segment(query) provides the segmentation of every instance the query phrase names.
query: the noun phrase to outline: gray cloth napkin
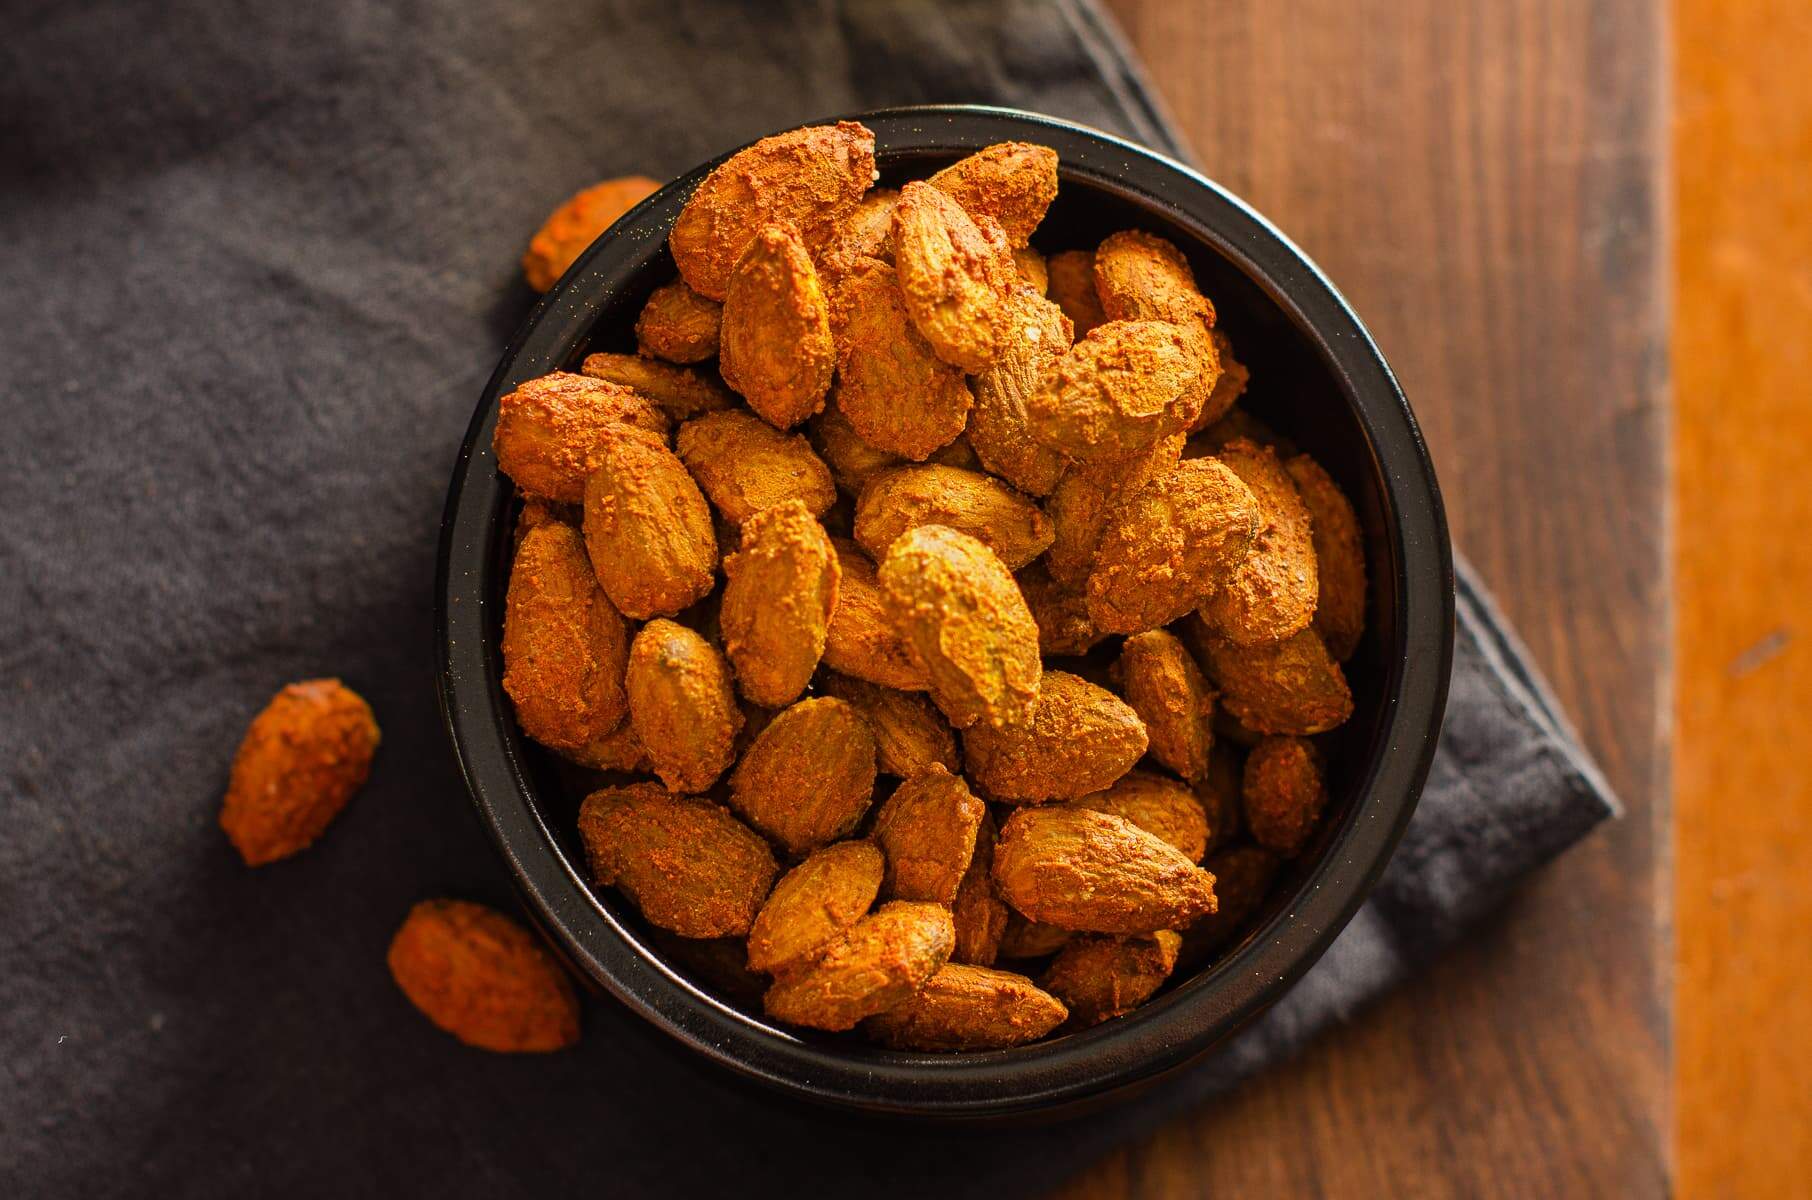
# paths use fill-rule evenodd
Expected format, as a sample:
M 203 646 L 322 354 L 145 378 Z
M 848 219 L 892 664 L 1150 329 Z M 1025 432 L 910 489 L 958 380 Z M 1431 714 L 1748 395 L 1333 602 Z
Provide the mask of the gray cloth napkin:
M 803 1178 L 830 1194 L 980 1196 L 1037 1193 L 1130 1136 L 1265 1067 L 1402 978 L 1531 870 L 1611 812 L 1614 804 L 1478 587 L 1462 574 L 1454 683 L 1442 748 L 1416 819 L 1376 895 L 1300 987 L 1220 1054 L 1131 1103 L 1051 1134 L 912 1131 L 780 1104 L 684 1057 L 610 1001 L 590 1003 L 581 1047 L 549 1058 L 492 1056 L 460 1047 L 410 1010 L 382 966 L 388 936 L 413 900 L 450 893 L 510 906 L 510 883 L 470 812 L 435 710 L 429 617 L 437 522 L 456 443 L 503 343 L 532 302 L 515 269 L 527 232 L 569 191 L 611 173 L 672 174 L 751 136 L 827 114 L 918 101 L 994 101 L 1076 118 L 1179 152 L 1117 40 L 1090 3 L 579 3 L 184 0 L 70 5 L 25 1 L 0 12 L 0 375 L 9 463 L 0 486 L 0 747 L 6 832 L 0 847 L 0 1195 L 544 1195 L 590 1188 L 615 1196 L 794 1193 Z M 385 738 L 371 783 L 316 848 L 255 874 L 241 866 L 214 825 L 228 763 L 246 721 L 284 680 L 340 673 L 375 704 Z

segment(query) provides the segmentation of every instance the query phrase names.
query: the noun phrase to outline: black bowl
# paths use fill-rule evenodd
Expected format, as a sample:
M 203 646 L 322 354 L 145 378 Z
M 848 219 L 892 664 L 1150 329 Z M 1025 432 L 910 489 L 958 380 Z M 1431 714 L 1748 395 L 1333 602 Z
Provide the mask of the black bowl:
M 859 117 L 876 133 L 883 183 L 922 176 L 978 147 L 1016 139 L 1057 149 L 1063 188 L 1034 243 L 1048 250 L 1091 246 L 1113 230 L 1142 226 L 1184 246 L 1252 378 L 1249 407 L 1318 459 L 1355 500 L 1372 570 L 1368 634 L 1348 669 L 1357 704 L 1354 719 L 1327 740 L 1331 800 L 1317 841 L 1290 866 L 1242 940 L 1209 967 L 1177 981 L 1130 1017 L 1025 1048 L 959 1055 L 906 1054 L 784 1028 L 763 1019 L 758 1004 L 716 992 L 678 962 L 618 896 L 588 887 L 574 819 L 578 797 L 557 761 L 521 736 L 500 685 L 499 639 L 510 542 L 511 484 L 497 472 L 491 442 L 498 397 L 528 379 L 576 363 L 589 349 L 630 349 L 633 319 L 647 293 L 674 274 L 665 235 L 692 190 L 716 163 L 703 164 L 646 200 L 597 241 L 535 309 L 510 346 L 480 401 L 453 473 L 442 529 L 437 586 L 439 674 L 444 715 L 476 807 L 533 912 L 583 976 L 701 1055 L 792 1095 L 859 1110 L 964 1119 L 997 1118 L 1078 1108 L 1122 1094 L 1200 1056 L 1277 1000 L 1320 956 L 1375 883 L 1411 815 L 1432 756 L 1446 697 L 1453 639 L 1453 573 L 1444 513 L 1430 462 L 1408 404 L 1364 326 L 1323 274 L 1275 228 L 1229 193 L 1179 163 L 1087 127 L 1019 111 L 958 105 L 890 110 Z

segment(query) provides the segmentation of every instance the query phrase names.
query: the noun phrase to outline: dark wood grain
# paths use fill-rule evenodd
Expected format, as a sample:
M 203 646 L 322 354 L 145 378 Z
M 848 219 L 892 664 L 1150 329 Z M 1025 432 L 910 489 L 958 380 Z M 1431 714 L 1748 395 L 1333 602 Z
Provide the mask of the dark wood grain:
M 1652 1196 L 1665 1194 L 1668 1022 L 1663 975 L 1668 627 L 1665 503 L 1665 342 L 1662 11 L 1637 0 L 1111 0 L 1206 171 L 1263 210 L 1328 270 L 1372 328 L 1422 419 L 1445 491 L 1455 540 L 1499 597 L 1630 811 L 1539 876 L 1477 936 L 1400 992 L 1323 1039 L 1303 1058 L 1113 1157 L 1065 1192 L 1072 1196 Z

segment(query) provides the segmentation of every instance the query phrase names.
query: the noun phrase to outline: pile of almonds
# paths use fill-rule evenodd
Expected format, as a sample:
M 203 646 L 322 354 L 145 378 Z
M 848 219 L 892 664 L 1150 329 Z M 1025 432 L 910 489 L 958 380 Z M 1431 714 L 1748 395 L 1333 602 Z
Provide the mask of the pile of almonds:
M 1365 566 L 1355 512 L 1331 476 L 1236 404 L 1249 382 L 1182 252 L 1157 235 L 1132 229 L 1048 258 L 1029 244 L 1057 190 L 1057 155 L 1033 144 L 993 145 L 899 191 L 874 187 L 873 135 L 845 122 L 768 138 L 731 158 L 700 186 L 671 231 L 678 276 L 650 294 L 635 324 L 636 355 L 602 352 L 502 398 L 493 449 L 521 494 L 502 645 L 505 685 L 524 733 L 597 778 L 578 816 L 594 877 L 635 903 L 667 953 L 731 997 L 787 1022 L 925 1052 L 1002 1048 L 1122 1016 L 1229 944 L 1263 901 L 1281 862 L 1308 847 L 1326 802 L 1322 758 L 1311 740 L 1353 711 L 1342 669 L 1364 632 Z M 387 955 L 395 982 L 427 1018 L 468 1044 L 499 1051 L 554 1051 L 578 1039 L 578 997 L 554 959 L 523 926 L 478 903 L 430 899 L 409 912 Z M 276 862 L 312 844 L 366 780 L 380 735 L 368 704 L 337 679 L 288 685 L 253 721 L 235 759 L 220 823 L 249 866 Z M 637 176 L 587 188 L 550 217 L 523 261 L 531 285 L 548 288 L 610 220 L 655 188 Z
M 871 132 L 847 122 L 768 137 L 726 160 L 696 188 L 668 239 L 678 276 L 652 292 L 634 325 L 637 353 L 598 352 L 501 398 L 493 450 L 522 497 L 502 640 L 504 684 L 524 733 L 598 778 L 578 816 L 594 879 L 634 903 L 672 956 L 723 991 L 795 1026 L 862 1033 L 897 1049 L 954 1051 L 1011 1046 L 1127 1014 L 1177 970 L 1210 961 L 1260 905 L 1282 861 L 1308 846 L 1328 796 L 1316 736 L 1353 711 L 1342 668 L 1364 631 L 1365 567 L 1354 509 L 1327 473 L 1236 404 L 1249 382 L 1181 250 L 1141 229 L 1048 257 L 1030 244 L 1059 187 L 1057 154 L 1035 144 L 990 145 L 923 180 L 878 188 Z
M 700 186 L 671 231 L 678 277 L 650 294 L 634 327 L 638 354 L 604 353 L 515 389 L 500 402 L 493 449 L 521 494 L 503 636 L 504 682 L 523 732 L 598 779 L 578 817 L 594 877 L 635 903 L 668 953 L 729 996 L 788 1022 L 926 1052 L 1000 1048 L 1122 1016 L 1227 945 L 1262 903 L 1281 862 L 1308 847 L 1326 801 L 1322 758 L 1309 738 L 1345 721 L 1353 706 L 1341 668 L 1364 633 L 1366 571 L 1354 509 L 1326 471 L 1236 405 L 1249 380 L 1179 249 L 1138 229 L 1046 258 L 1029 243 L 1057 190 L 1057 155 L 1038 145 L 993 145 L 899 191 L 874 187 L 873 135 L 845 122 L 768 138 L 731 158 Z M 427 1018 L 468 1044 L 499 1051 L 554 1051 L 578 1039 L 578 997 L 552 956 L 518 923 L 477 903 L 430 899 L 409 912 L 387 955 L 395 982 Z M 335 678 L 290 684 L 253 721 L 235 758 L 220 823 L 249 866 L 277 862 L 314 842 L 366 780 L 380 737 L 369 705 Z M 587 188 L 550 217 L 523 261 L 531 285 L 548 288 L 611 219 L 655 188 L 637 176 Z

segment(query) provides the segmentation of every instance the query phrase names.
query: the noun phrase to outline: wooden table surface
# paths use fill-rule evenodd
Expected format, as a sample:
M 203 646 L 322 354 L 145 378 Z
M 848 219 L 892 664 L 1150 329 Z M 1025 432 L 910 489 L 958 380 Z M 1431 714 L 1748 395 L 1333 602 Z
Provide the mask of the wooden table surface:
M 1265 212 L 1330 273 L 1371 327 L 1421 418 L 1445 492 L 1455 542 L 1498 596 L 1629 811 L 1532 880 L 1501 915 L 1415 982 L 1324 1038 L 1302 1058 L 1114 1156 L 1064 1192 L 1068 1197 L 1323 1196 L 1655 1196 L 1667 1194 L 1668 1015 L 1665 960 L 1669 607 L 1665 490 L 1667 410 L 1664 15 L 1658 4 L 1629 0 L 1109 0 L 1207 172 Z
M 1812 970 L 1804 946 L 1812 921 L 1812 882 L 1804 865 L 1812 840 L 1812 781 L 1804 762 L 1812 734 L 1812 541 L 1804 533 L 1812 524 L 1812 338 L 1812 172 L 1812 8 L 1802 0 L 1675 0 L 1675 310 L 1677 646 L 1675 1130 L 1678 1193 L 1683 1199 L 1805 1197 L 1812 1172 L 1812 1044 L 1802 1027 L 1812 1007 Z

